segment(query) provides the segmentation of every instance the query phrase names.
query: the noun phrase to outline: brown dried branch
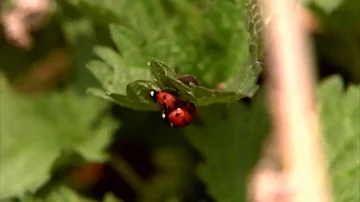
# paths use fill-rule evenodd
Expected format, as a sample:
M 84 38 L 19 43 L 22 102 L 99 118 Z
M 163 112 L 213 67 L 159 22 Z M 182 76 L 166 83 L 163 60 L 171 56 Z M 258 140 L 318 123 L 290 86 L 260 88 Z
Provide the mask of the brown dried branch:
M 262 5 L 266 13 L 271 13 L 272 17 L 271 22 L 265 30 L 265 40 L 268 51 L 268 59 L 269 65 L 267 74 L 268 78 L 268 99 L 271 111 L 275 136 L 279 141 L 280 156 L 283 163 L 283 170 L 286 181 L 286 190 L 290 190 L 290 194 L 276 201 L 301 202 L 327 202 L 331 200 L 328 195 L 323 156 L 321 148 L 320 135 L 316 111 L 315 107 L 313 62 L 312 62 L 310 45 L 301 21 L 294 13 L 296 6 L 296 2 L 289 0 L 259 0 L 260 5 Z

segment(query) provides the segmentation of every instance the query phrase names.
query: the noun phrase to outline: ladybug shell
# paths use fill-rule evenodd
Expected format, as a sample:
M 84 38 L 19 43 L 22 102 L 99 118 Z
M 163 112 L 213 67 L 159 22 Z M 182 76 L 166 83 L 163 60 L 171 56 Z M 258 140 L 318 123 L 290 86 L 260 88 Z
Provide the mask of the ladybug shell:
M 171 111 L 184 105 L 184 102 L 181 100 L 177 98 L 178 97 L 168 92 L 162 91 L 158 92 L 154 90 L 152 90 L 151 92 L 150 90 L 150 95 L 154 100 L 157 104 L 158 103 L 164 112 L 167 113 Z
M 196 107 L 191 103 L 186 106 L 178 108 L 172 111 L 166 116 L 163 118 L 166 118 L 170 125 L 170 126 L 178 128 L 180 128 L 184 127 L 188 125 L 192 122 L 193 117 L 195 116 L 196 111 Z

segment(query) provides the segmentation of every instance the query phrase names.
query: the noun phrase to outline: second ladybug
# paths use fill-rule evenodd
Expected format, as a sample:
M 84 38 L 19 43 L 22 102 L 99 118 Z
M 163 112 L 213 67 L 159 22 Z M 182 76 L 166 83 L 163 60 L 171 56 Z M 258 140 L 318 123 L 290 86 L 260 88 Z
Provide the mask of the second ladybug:
M 166 120 L 172 127 L 180 128 L 184 127 L 188 125 L 192 122 L 193 117 L 194 117 L 196 112 L 196 108 L 194 104 L 192 103 L 188 103 L 188 104 L 182 107 L 177 108 L 169 113 L 170 114 L 164 114 L 163 112 L 163 116 L 162 118 Z

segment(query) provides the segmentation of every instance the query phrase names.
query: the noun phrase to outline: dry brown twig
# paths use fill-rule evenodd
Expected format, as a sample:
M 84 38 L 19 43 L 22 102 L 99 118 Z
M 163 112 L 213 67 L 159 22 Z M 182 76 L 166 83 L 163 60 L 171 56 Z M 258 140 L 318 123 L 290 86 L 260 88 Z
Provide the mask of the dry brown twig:
M 266 13 L 272 13 L 271 23 L 267 27 L 265 31 L 265 42 L 269 52 L 268 57 L 269 65 L 267 74 L 268 76 L 268 99 L 272 117 L 275 137 L 278 141 L 281 161 L 283 162 L 283 172 L 286 182 L 287 190 L 291 189 L 291 193 L 276 201 L 299 202 L 329 202 L 330 200 L 327 189 L 327 183 L 323 155 L 321 150 L 320 133 L 318 125 L 318 118 L 316 113 L 313 65 L 309 43 L 305 31 L 294 12 L 296 2 L 291 0 L 259 0 L 259 4 L 262 5 Z

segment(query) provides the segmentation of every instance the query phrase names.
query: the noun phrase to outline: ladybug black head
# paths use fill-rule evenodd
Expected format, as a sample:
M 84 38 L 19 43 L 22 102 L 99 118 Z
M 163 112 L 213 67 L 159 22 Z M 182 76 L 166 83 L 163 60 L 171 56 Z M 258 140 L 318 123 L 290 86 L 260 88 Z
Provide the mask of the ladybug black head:
M 150 97 L 155 101 L 156 101 L 156 95 L 159 93 L 155 90 L 151 90 L 149 93 Z

